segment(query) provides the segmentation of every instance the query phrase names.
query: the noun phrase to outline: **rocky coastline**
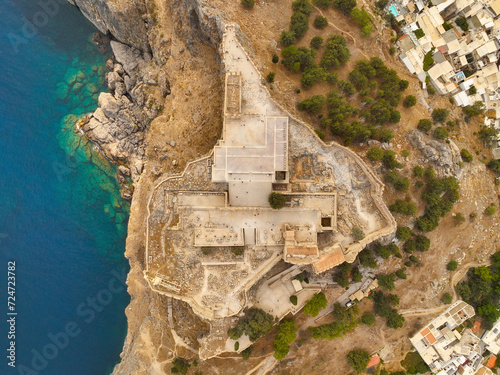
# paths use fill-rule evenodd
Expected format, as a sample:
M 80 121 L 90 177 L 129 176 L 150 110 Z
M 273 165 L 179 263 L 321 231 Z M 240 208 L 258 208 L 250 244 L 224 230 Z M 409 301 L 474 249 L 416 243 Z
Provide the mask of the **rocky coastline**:
M 219 136 L 223 87 L 217 48 L 224 26 L 224 18 L 202 0 L 174 0 L 162 5 L 163 9 L 145 1 L 67 0 L 82 12 L 100 31 L 102 36 L 93 40 L 101 49 L 108 41 L 114 57 L 105 64 L 108 70 L 105 77 L 109 92 L 95 93 L 99 107 L 93 112 L 80 119 L 76 124 L 77 130 L 98 147 L 104 156 L 118 165 L 117 179 L 121 186 L 122 199 L 132 200 L 125 256 L 129 259 L 131 268 L 127 280 L 131 302 L 126 310 L 128 330 L 120 362 L 112 374 L 157 374 L 164 373 L 161 369 L 172 360 L 171 355 L 177 344 L 176 335 L 164 318 L 168 315 L 166 298 L 153 294 L 147 286 L 143 275 L 144 253 L 144 230 L 147 195 L 154 181 L 163 174 L 182 170 L 188 160 L 211 149 Z M 183 320 L 190 309 L 174 301 L 174 315 L 179 314 Z M 195 96 L 198 105 L 204 106 L 205 110 L 190 107 L 184 102 Z M 183 84 L 184 80 L 192 80 L 198 84 L 188 86 Z M 193 317 L 193 324 L 203 324 L 198 318 Z

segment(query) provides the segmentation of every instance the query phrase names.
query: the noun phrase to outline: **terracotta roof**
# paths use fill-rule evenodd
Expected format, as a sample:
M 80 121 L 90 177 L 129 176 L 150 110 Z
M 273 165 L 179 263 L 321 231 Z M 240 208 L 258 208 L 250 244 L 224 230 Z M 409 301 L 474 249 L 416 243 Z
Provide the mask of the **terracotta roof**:
M 497 360 L 497 357 L 493 355 L 489 358 L 487 365 L 489 368 L 493 368 L 494 367 Z
M 430 344 L 433 345 L 437 341 L 433 334 L 431 333 L 429 333 L 426 337 Z
M 316 273 L 321 273 L 342 263 L 345 261 L 345 258 L 341 248 L 337 246 L 336 248 L 320 257 L 319 260 L 314 263 L 314 268 Z
M 372 357 L 371 358 L 367 365 L 367 368 L 369 368 L 376 365 L 380 363 L 381 360 L 380 359 L 378 355 L 376 355 Z
M 427 327 L 419 333 L 421 334 L 421 335 L 425 337 L 426 335 L 430 333 L 429 327 L 428 329 Z

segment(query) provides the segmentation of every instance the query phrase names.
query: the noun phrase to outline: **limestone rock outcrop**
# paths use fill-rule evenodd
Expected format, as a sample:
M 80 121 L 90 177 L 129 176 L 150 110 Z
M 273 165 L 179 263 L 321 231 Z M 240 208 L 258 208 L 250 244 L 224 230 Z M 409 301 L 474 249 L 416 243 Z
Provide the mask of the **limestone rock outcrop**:
M 412 145 L 420 151 L 424 158 L 421 163 L 432 163 L 438 177 L 449 177 L 453 176 L 460 180 L 463 173 L 463 169 L 460 165 L 461 160 L 459 147 L 452 141 L 450 139 L 448 143 L 431 139 L 418 130 L 408 133 L 408 138 Z

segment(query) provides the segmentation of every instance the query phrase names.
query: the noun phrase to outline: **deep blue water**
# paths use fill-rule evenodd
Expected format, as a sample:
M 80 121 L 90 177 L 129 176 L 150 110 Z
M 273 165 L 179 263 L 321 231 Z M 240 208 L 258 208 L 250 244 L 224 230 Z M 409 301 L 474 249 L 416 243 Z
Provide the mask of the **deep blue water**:
M 53 7 L 44 9 L 36 0 L 0 0 L 0 291 L 0 354 L 0 374 L 101 375 L 109 374 L 119 358 L 126 332 L 125 306 L 130 302 L 124 283 L 129 264 L 123 256 L 128 216 L 128 203 L 119 198 L 119 187 L 113 177 L 117 170 L 96 153 L 93 147 L 72 130 L 78 116 L 91 111 L 96 107 L 97 92 L 103 90 L 106 56 L 90 40 L 95 29 L 78 11 L 63 0 L 42 0 Z M 8 340 L 7 269 L 8 261 L 16 261 L 15 340 Z M 8 366 L 9 341 L 15 341 L 16 355 L 14 368 Z

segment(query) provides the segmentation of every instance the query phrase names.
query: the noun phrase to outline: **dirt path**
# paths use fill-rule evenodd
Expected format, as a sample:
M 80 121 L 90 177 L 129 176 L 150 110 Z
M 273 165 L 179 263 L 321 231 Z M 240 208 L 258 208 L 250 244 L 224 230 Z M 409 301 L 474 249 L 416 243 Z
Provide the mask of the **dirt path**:
M 340 28 L 334 24 L 328 21 L 328 25 L 333 27 L 337 30 L 343 35 L 347 35 L 352 40 L 354 48 L 356 49 L 358 48 L 357 45 L 355 37 L 350 33 Z M 313 7 L 320 13 L 320 15 L 324 17 L 324 15 L 320 8 L 317 7 L 317 6 Z M 361 55 L 362 54 L 365 58 L 369 58 L 369 56 L 362 51 L 363 50 L 358 49 Z

